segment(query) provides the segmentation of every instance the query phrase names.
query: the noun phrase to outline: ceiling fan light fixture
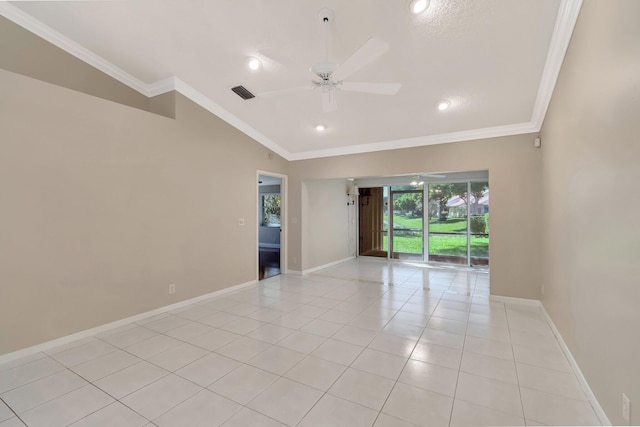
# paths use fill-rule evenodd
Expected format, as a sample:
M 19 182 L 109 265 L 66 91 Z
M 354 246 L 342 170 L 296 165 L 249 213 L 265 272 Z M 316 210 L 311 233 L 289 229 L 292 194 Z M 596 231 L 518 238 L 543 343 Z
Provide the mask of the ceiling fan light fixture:
M 451 102 L 447 100 L 441 100 L 436 103 L 436 106 L 439 111 L 444 111 L 448 109 L 451 105 Z
M 402 88 L 400 83 L 355 82 L 347 80 L 352 74 L 369 65 L 383 55 L 390 48 L 388 43 L 374 37 L 370 38 L 340 65 L 330 62 L 329 58 L 331 34 L 330 29 L 334 14 L 332 10 L 324 8 L 320 11 L 319 16 L 325 31 L 325 54 L 324 61 L 315 64 L 309 69 L 317 78 L 312 80 L 310 85 L 302 90 L 318 89 L 321 99 L 322 113 L 334 112 L 338 107 L 336 94 L 337 90 L 380 95 L 394 95 Z M 267 92 L 258 95 L 262 97 L 299 91 L 294 87 L 293 89 Z M 322 130 L 317 129 L 320 133 Z
M 257 71 L 262 68 L 262 63 L 258 58 L 252 57 L 247 57 L 246 62 L 247 65 L 249 69 L 253 71 Z
M 430 4 L 430 0 L 411 0 L 409 4 L 409 8 L 413 14 L 419 14 L 427 10 Z

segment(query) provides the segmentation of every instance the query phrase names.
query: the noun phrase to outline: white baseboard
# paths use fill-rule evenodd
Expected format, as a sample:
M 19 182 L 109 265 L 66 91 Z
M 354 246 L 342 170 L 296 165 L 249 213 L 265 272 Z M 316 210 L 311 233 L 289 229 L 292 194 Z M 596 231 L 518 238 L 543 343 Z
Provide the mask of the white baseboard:
M 531 299 L 510 297 L 497 295 L 490 295 L 488 300 L 493 301 L 500 302 L 517 305 L 522 305 L 538 307 L 542 307 L 540 300 Z
M 319 266 L 304 270 L 301 272 L 303 276 L 330 267 L 349 261 L 355 259 L 355 256 L 351 256 L 346 258 L 345 258 L 332 262 Z
M 588 384 L 577 363 L 566 344 L 547 311 L 542 303 L 540 303 L 541 310 L 552 330 L 560 346 L 577 378 L 595 413 L 603 426 L 611 426 L 611 423 Z
M 541 301 L 531 299 L 507 297 L 505 296 L 491 295 L 489 300 L 513 304 L 539 308 L 545 318 L 570 365 L 579 382 L 581 387 L 600 422 L 604 426 L 610 426 L 612 425 L 591 389 L 572 354 Z
M 0 364 L 8 362 L 40 352 L 44 351 L 81 339 L 96 335 L 106 331 L 120 327 L 130 323 L 139 321 L 158 314 L 177 309 L 198 302 L 218 297 L 227 294 L 236 292 L 243 289 L 257 284 L 257 280 L 253 280 L 244 283 L 185 300 L 149 311 L 122 319 L 59 338 L 12 352 L 0 355 Z

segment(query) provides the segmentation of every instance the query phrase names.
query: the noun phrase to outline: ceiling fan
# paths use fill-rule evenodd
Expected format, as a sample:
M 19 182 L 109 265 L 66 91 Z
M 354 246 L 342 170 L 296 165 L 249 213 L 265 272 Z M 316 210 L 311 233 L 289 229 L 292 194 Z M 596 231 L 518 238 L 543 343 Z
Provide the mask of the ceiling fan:
M 388 50 L 388 43 L 375 38 L 370 38 L 350 57 L 341 65 L 329 61 L 329 30 L 334 18 L 334 11 L 328 8 L 322 8 L 319 13 L 319 17 L 325 29 L 326 38 L 325 51 L 325 60 L 311 66 L 310 70 L 314 76 L 311 85 L 289 89 L 259 93 L 258 97 L 276 96 L 310 90 L 319 90 L 321 94 L 323 112 L 329 112 L 337 110 L 336 91 L 340 90 L 383 95 L 395 95 L 401 87 L 401 83 L 348 82 L 343 80 L 380 57 Z

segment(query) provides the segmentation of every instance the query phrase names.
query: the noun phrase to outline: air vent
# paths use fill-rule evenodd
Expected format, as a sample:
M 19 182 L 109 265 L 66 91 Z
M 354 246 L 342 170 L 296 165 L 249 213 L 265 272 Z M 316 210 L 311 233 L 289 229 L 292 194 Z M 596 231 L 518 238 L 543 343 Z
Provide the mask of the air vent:
M 246 100 L 252 99 L 256 96 L 253 94 L 243 86 L 239 86 L 233 87 L 231 90 L 243 99 Z

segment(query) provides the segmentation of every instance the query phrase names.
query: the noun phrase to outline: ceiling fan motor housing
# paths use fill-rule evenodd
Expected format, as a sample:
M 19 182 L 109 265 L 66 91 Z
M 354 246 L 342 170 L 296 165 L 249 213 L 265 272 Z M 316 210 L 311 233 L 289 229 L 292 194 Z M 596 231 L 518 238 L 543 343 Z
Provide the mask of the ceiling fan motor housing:
M 318 63 L 313 65 L 310 69 L 311 71 L 324 81 L 329 81 L 332 74 L 338 68 L 338 64 L 334 63 L 327 62 Z

